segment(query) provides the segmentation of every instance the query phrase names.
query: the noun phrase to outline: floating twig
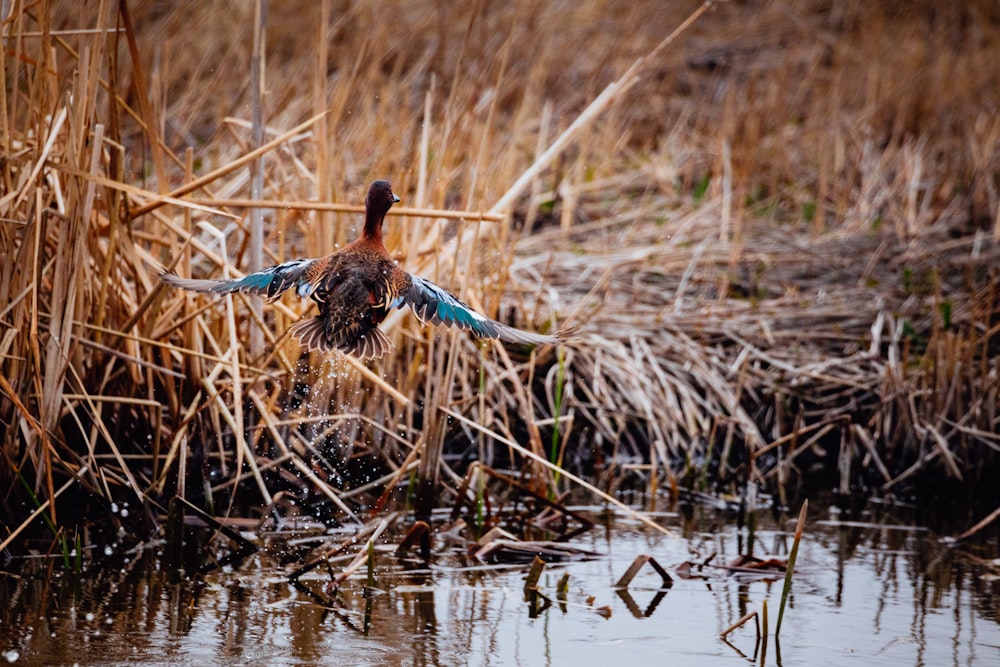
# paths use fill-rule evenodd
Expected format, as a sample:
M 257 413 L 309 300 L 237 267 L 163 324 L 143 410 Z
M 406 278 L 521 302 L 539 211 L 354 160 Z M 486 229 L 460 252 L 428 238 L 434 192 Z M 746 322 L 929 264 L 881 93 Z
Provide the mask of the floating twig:
M 651 555 L 638 555 L 627 570 L 615 584 L 615 588 L 628 588 L 634 578 L 644 565 L 648 564 L 660 575 L 662 583 L 662 588 L 670 588 L 673 584 L 673 580 L 665 568 L 663 568 Z
M 964 540 L 976 534 L 998 518 L 1000 518 L 1000 507 L 998 507 L 983 519 L 961 534 L 953 539 L 956 541 Z
M 388 521 L 382 519 L 372 535 L 368 538 L 356 557 L 347 567 L 328 584 L 328 589 L 335 590 L 344 581 L 360 568 L 369 559 L 369 551 L 376 540 L 388 526 Z
M 260 549 L 257 545 L 243 537 L 239 532 L 224 524 L 211 515 L 182 497 L 178 496 L 174 499 L 189 511 L 196 515 L 213 528 L 241 547 L 226 557 L 223 561 L 207 564 L 200 569 L 202 573 L 215 569 L 223 565 L 256 552 Z M 182 518 L 183 521 L 183 514 L 179 514 Z M 175 539 L 179 537 L 175 535 Z
M 761 631 L 759 617 L 757 611 L 752 611 L 742 617 L 735 622 L 720 633 L 720 638 L 725 639 L 728 634 L 741 627 L 751 620 L 754 620 L 756 625 L 756 635 L 758 639 L 761 637 Z

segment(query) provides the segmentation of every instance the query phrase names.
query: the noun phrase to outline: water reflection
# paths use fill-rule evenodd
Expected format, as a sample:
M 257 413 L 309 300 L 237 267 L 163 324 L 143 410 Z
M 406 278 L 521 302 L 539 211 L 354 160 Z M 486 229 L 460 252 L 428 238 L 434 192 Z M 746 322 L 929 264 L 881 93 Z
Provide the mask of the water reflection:
M 781 593 L 781 580 L 748 579 L 712 573 L 705 579 L 679 579 L 666 591 L 653 570 L 642 570 L 627 590 L 612 586 L 638 554 L 653 554 L 660 563 L 672 565 L 716 552 L 719 564 L 737 555 L 748 539 L 725 516 L 698 512 L 683 541 L 652 534 L 623 519 L 577 538 L 580 547 L 608 554 L 600 559 L 548 567 L 538 584 L 555 601 L 559 577 L 569 574 L 566 594 L 533 618 L 522 589 L 526 568 L 468 568 L 461 549 L 436 553 L 430 569 L 408 570 L 386 550 L 378 552 L 377 591 L 366 591 L 364 576 L 350 579 L 333 599 L 323 593 L 328 576 L 318 569 L 304 576 L 298 589 L 289 584 L 288 571 L 261 553 L 252 557 L 237 571 L 212 573 L 192 580 L 171 581 L 161 569 L 162 557 L 151 548 L 92 568 L 82 576 L 62 575 L 59 567 L 41 559 L 19 563 L 20 571 L 0 575 L 0 650 L 20 664 L 171 664 L 182 663 L 251 664 L 553 665 L 655 660 L 708 665 L 757 663 L 765 649 L 767 665 L 838 665 L 849 661 L 885 665 L 993 665 L 1000 661 L 1000 592 L 996 579 L 997 534 L 960 548 L 947 547 L 926 530 L 903 525 L 811 522 L 803 542 L 779 652 L 772 633 Z M 766 644 L 758 644 L 752 622 L 720 640 L 719 633 L 747 612 L 760 611 L 765 599 L 771 611 L 771 634 Z M 791 536 L 770 524 L 756 534 L 756 551 L 785 554 Z

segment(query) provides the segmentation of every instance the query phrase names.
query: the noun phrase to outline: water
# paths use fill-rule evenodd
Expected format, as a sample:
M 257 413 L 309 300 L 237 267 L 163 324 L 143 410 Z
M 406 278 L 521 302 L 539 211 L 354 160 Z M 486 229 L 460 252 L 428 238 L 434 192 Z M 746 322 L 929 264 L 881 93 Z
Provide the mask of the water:
M 968 545 L 952 548 L 929 531 L 886 516 L 877 523 L 844 524 L 812 516 L 801 544 L 792 595 L 777 647 L 773 635 L 783 580 L 744 579 L 713 570 L 705 579 L 676 579 L 665 592 L 652 569 L 644 569 L 626 592 L 613 586 L 637 555 L 649 554 L 669 568 L 717 553 L 713 563 L 726 563 L 744 547 L 748 533 L 736 529 L 732 516 L 701 508 L 689 519 L 663 515 L 657 519 L 684 535 L 680 539 L 660 535 L 621 515 L 574 540 L 575 545 L 603 554 L 596 559 L 546 567 L 539 586 L 555 600 L 556 583 L 564 572 L 570 576 L 565 610 L 557 604 L 533 617 L 522 591 L 526 567 L 473 567 L 462 547 L 438 544 L 430 569 L 401 562 L 392 554 L 398 535 L 376 551 L 378 593 L 364 596 L 364 569 L 346 582 L 333 609 L 325 609 L 312 599 L 330 578 L 321 568 L 301 578 L 306 591 L 290 586 L 287 575 L 296 565 L 281 566 L 265 554 L 257 554 L 235 571 L 209 573 L 199 581 L 172 583 L 161 570 L 156 546 L 137 551 L 127 562 L 114 558 L 114 567 L 91 566 L 84 575 L 23 576 L 10 572 L 0 576 L 0 656 L 17 664 L 99 664 L 590 665 L 660 664 L 733 665 L 759 664 L 761 650 L 752 621 L 722 640 L 719 633 L 747 612 L 770 609 L 765 665 L 1000 665 L 1000 565 L 996 530 Z M 761 516 L 754 553 L 787 555 L 792 536 Z M 40 559 L 7 567 L 36 571 L 49 563 Z

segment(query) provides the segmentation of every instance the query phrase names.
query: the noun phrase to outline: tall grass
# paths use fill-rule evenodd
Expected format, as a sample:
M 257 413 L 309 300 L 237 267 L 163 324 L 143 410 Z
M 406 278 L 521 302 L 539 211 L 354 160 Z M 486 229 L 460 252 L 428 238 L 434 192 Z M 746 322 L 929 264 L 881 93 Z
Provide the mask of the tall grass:
M 0 416 L 4 521 L 11 531 L 31 510 L 14 478 L 21 473 L 39 499 L 53 499 L 62 480 L 80 471 L 79 493 L 160 511 L 173 493 L 209 503 L 243 483 L 247 502 L 267 504 L 281 488 L 315 495 L 346 521 L 357 508 L 340 494 L 381 474 L 398 482 L 416 459 L 432 477 L 443 455 L 484 441 L 455 411 L 492 434 L 483 452 L 509 455 L 503 437 L 544 458 L 554 444 L 654 463 L 651 475 L 671 478 L 680 461 L 701 461 L 717 481 L 780 478 L 811 461 L 840 462 L 847 488 L 866 482 L 897 493 L 921 479 L 976 481 L 996 472 L 1000 209 L 998 191 L 999 95 L 991 75 L 1000 23 L 993 3 L 973 2 L 943 10 L 927 1 L 897 11 L 862 2 L 716 6 L 678 41 L 643 63 L 634 85 L 584 125 L 496 218 L 484 215 L 601 93 L 697 8 L 597 1 L 583 3 L 280 3 L 267 16 L 262 197 L 267 201 L 264 263 L 329 252 L 358 234 L 357 205 L 372 178 L 390 177 L 405 206 L 387 221 L 387 243 L 405 267 L 444 284 L 493 317 L 535 330 L 576 323 L 579 339 L 562 352 L 484 347 L 461 335 L 421 328 L 406 314 L 386 323 L 396 347 L 389 357 L 368 366 L 343 357 L 307 358 L 282 333 L 308 306 L 289 298 L 257 315 L 244 298 L 218 300 L 162 290 L 155 277 L 161 265 L 201 278 L 248 270 L 250 173 L 253 3 L 12 3 L 3 24 L 0 189 Z M 535 462 L 536 481 L 551 486 L 556 478 Z M 470 212 L 460 221 L 433 213 L 440 208 Z M 264 339 L 262 354 L 251 354 L 254 334 Z

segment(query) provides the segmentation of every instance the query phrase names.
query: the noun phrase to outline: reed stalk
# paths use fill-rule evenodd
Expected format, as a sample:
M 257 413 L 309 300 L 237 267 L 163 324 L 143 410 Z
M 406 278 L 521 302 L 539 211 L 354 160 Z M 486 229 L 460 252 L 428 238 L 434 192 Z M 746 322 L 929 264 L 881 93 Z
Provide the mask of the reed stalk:
M 780 633 L 783 618 L 787 600 L 791 590 L 794 570 L 798 552 L 798 548 L 804 531 L 808 500 L 805 500 L 798 516 L 792 547 L 789 554 L 784 582 L 782 589 L 781 598 L 777 620 L 775 628 L 775 637 L 777 638 Z

